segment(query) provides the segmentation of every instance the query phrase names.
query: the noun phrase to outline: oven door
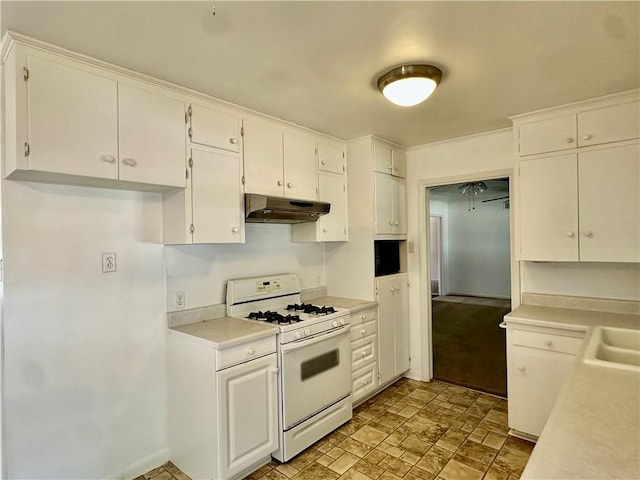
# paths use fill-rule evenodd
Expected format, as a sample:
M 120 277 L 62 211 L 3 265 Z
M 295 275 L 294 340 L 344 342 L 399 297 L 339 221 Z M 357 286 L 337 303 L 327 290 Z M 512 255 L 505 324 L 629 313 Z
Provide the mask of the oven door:
M 303 420 L 320 411 L 351 393 L 351 359 L 349 326 L 342 328 L 311 338 L 281 346 L 282 393 L 283 423 L 282 427 L 286 431 Z

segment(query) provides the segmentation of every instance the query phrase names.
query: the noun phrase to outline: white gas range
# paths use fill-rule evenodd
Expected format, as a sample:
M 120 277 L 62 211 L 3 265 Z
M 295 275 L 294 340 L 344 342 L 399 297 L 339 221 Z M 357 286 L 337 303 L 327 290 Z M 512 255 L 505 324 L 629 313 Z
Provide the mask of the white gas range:
M 344 309 L 302 303 L 300 297 L 300 281 L 294 273 L 232 280 L 227 282 L 227 315 L 277 325 L 280 332 L 278 336 L 279 396 L 279 450 L 272 456 L 281 461 L 286 461 L 352 418 L 351 379 L 351 354 L 349 337 L 350 321 L 349 311 Z

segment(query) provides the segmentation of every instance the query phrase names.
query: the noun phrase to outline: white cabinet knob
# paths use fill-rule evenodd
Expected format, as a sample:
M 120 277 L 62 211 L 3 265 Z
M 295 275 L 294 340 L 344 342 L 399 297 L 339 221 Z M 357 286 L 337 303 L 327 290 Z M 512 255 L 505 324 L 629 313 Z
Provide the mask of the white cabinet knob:
M 393 221 L 390 220 L 388 223 L 389 223 L 389 225 L 393 226 L 394 222 L 393 224 Z
M 278 186 L 282 186 L 283 184 L 284 183 L 280 180 L 278 180 L 277 183 Z
M 393 169 L 392 163 L 391 165 L 390 163 L 387 167 L 388 169 L 392 171 Z
M 129 166 L 133 167 L 137 166 L 137 162 L 135 159 L 131 158 L 123 158 L 122 161 L 123 164 Z
M 552 342 L 551 340 L 547 340 L 544 342 L 547 347 L 551 347 L 552 346 Z
M 574 139 L 570 137 L 565 139 L 566 143 L 570 143 L 569 144 L 574 142 Z
M 322 231 L 325 233 L 329 232 L 328 231 L 328 229 L 325 225 L 325 227 L 322 227 Z
M 584 236 L 588 238 L 591 238 L 593 235 L 594 234 L 590 231 L 588 230 L 584 232 Z
M 230 138 L 229 139 L 229 143 L 234 145 L 238 143 L 236 138 L 232 137 Z
M 590 134 L 586 134 L 581 137 L 585 140 L 587 140 L 591 139 L 591 135 Z
M 368 380 L 364 380 L 362 384 L 364 386 L 366 386 L 369 382 Z
M 396 226 L 398 226 L 399 225 L 399 221 L 395 221 L 392 223 Z
M 366 333 L 366 329 L 361 329 L 361 334 L 364 336 Z
M 391 288 L 390 291 L 392 293 L 396 290 L 393 288 Z
M 361 319 L 364 320 L 366 320 L 367 316 L 365 315 L 361 315 Z
M 233 233 L 238 233 L 239 231 L 239 227 L 235 226 L 234 227 L 233 226 L 231 230 L 232 232 Z
M 289 182 L 288 181 L 287 186 L 288 188 L 292 188 L 293 187 L 293 183 Z
M 519 366 L 517 367 L 519 371 L 524 372 L 525 370 L 525 366 Z
M 247 352 L 249 356 L 253 356 L 255 353 L 255 349 L 251 347 L 250 347 Z
M 279 373 L 279 369 L 276 367 L 277 368 L 273 368 L 272 371 L 273 374 L 276 375 Z
M 102 155 L 101 158 L 102 161 L 109 163 L 115 163 L 116 160 L 114 156 L 112 155 Z
M 576 235 L 575 234 L 573 231 L 569 231 L 568 233 L 567 231 L 567 237 L 572 238 Z
M 326 165 L 326 161 L 325 160 L 321 160 L 321 165 Z

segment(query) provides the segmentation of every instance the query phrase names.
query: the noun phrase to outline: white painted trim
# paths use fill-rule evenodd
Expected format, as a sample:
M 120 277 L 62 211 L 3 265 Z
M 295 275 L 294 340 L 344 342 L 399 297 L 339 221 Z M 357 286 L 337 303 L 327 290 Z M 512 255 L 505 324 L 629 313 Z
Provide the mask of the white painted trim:
M 418 146 L 406 147 L 407 152 L 418 150 L 426 147 L 430 147 L 443 144 L 452 143 L 458 143 L 461 141 L 469 140 L 475 138 L 487 136 L 507 131 L 512 131 L 513 127 L 511 126 L 489 131 L 471 134 L 465 136 L 455 137 L 438 141 L 431 143 L 419 145 Z
M 107 476 L 106 479 L 120 479 L 125 480 L 137 477 L 155 468 L 164 464 L 169 461 L 169 452 L 167 448 L 165 448 L 154 453 L 123 468 L 120 472 Z
M 520 303 L 520 266 L 515 253 L 515 231 L 513 202 L 515 198 L 514 179 L 514 169 L 500 170 L 422 180 L 418 180 L 419 256 L 420 331 L 420 339 L 422 356 L 420 380 L 429 381 L 433 380 L 432 315 L 430 301 L 431 291 L 428 238 L 430 234 L 427 219 L 429 213 L 427 205 L 429 187 L 473 181 L 486 180 L 509 177 L 510 217 L 510 249 L 512 309 L 516 308 Z

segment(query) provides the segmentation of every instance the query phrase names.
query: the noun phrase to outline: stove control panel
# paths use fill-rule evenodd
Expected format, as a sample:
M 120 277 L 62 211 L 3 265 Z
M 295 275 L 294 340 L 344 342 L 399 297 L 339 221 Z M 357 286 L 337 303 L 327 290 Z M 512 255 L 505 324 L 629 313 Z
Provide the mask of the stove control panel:
M 302 341 L 307 337 L 313 336 L 336 329 L 337 328 L 347 326 L 350 324 L 350 315 L 345 315 L 337 319 L 331 319 L 319 322 L 303 327 L 284 331 L 279 334 L 279 343 L 283 344 L 296 341 Z
M 266 293 L 280 290 L 282 287 L 279 279 L 274 279 L 269 281 L 262 281 L 256 282 L 256 292 L 261 293 Z

